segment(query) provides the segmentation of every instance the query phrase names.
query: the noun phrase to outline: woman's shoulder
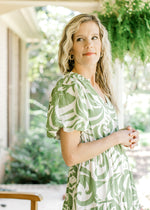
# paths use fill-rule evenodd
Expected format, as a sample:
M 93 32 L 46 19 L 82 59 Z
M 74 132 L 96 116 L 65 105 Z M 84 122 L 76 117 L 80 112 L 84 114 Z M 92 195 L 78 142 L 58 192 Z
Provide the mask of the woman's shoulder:
M 59 79 L 57 83 L 56 86 L 69 85 L 74 85 L 76 80 L 73 74 L 71 73 L 73 72 L 70 72 L 64 75 L 63 76 L 60 80 Z
M 80 75 L 76 73 L 70 72 L 66 74 L 63 77 L 57 81 L 56 85 L 53 90 L 52 92 L 54 93 L 55 91 L 55 93 L 58 92 L 65 92 L 69 90 L 67 89 L 72 89 L 73 92 L 74 90 L 74 92 L 78 90 L 80 92 L 82 84 L 83 86 L 84 80 L 83 82 L 84 78 Z

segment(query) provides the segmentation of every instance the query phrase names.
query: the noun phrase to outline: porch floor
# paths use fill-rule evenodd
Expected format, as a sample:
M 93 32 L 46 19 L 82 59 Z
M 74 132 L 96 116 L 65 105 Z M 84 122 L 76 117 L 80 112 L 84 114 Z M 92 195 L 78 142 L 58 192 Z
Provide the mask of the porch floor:
M 14 191 L 19 192 L 31 192 L 37 193 L 42 195 L 43 199 L 42 201 L 38 202 L 38 210 L 61 210 L 62 208 L 63 200 L 63 196 L 65 193 L 65 191 L 66 185 L 25 185 L 17 184 L 14 184 L 10 185 L 0 185 L 1 190 L 2 189 Z M 30 210 L 30 201 L 23 200 L 7 199 L 0 199 L 0 210 Z M 2 207 L 1 204 L 5 204 L 6 206 L 7 207 Z
M 39 210 L 60 210 L 62 209 L 63 201 L 63 196 L 65 192 L 66 185 L 19 185 L 14 184 L 12 185 L 0 185 L 0 188 L 7 190 L 7 189 L 10 190 L 18 192 L 32 192 L 41 194 L 43 197 L 43 201 L 39 202 L 38 203 Z M 136 186 L 139 198 L 143 208 L 143 210 L 150 210 L 150 188 L 149 190 L 150 183 L 150 179 L 145 178 L 143 177 L 139 183 L 136 183 Z M 15 200 L 11 199 L 7 200 L 3 199 L 0 199 L 0 210 L 30 210 L 30 201 L 20 200 Z M 1 204 L 5 204 L 6 206 L 7 207 L 2 207 Z

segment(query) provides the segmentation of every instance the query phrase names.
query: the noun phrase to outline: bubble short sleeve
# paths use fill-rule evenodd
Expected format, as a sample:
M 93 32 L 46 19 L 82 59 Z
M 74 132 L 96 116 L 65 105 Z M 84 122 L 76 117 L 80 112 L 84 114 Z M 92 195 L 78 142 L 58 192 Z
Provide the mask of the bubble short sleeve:
M 66 79 L 61 79 L 56 85 L 51 94 L 50 99 L 48 112 L 47 119 L 47 136 L 51 138 L 60 138 L 57 134 L 61 127 L 64 131 L 69 132 L 74 131 L 72 130 L 84 131 L 87 129 L 89 121 L 88 118 L 88 111 L 86 102 L 86 98 L 79 83 L 68 78 L 64 78 Z

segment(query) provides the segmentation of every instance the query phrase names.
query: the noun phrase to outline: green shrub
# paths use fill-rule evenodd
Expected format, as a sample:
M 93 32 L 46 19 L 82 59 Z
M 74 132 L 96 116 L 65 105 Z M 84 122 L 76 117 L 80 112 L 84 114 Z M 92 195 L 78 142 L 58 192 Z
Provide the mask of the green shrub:
M 30 103 L 32 103 L 33 108 L 30 113 L 31 115 L 30 130 L 28 134 L 24 134 L 20 133 L 18 136 L 18 141 L 13 147 L 9 149 L 10 160 L 6 163 L 4 183 L 21 183 L 25 184 L 29 183 L 42 184 L 50 183 L 54 182 L 59 184 L 66 183 L 67 179 L 68 168 L 65 164 L 61 154 L 60 143 L 58 140 L 50 139 L 46 137 L 46 122 L 47 108 L 42 105 L 38 101 L 31 100 Z
M 134 113 L 130 113 L 129 111 L 126 112 L 125 117 L 125 124 L 126 126 L 130 124 L 130 125 L 136 129 L 141 131 L 146 132 L 150 130 L 150 120 L 149 115 L 150 117 L 150 112 L 149 108 L 148 110 L 142 110 L 142 106 L 140 109 L 140 107 L 136 107 Z
M 4 182 L 7 183 L 19 183 L 26 184 L 24 183 L 43 184 L 53 182 L 60 184 L 65 183 L 66 183 L 67 175 L 67 167 L 65 164 L 61 155 L 60 147 L 59 142 L 54 142 L 56 141 L 52 139 L 48 139 L 41 134 L 37 134 L 34 132 L 24 138 L 12 148 L 9 150 L 9 154 L 11 158 L 11 159 L 8 163 L 7 161 L 5 172 L 5 178 Z

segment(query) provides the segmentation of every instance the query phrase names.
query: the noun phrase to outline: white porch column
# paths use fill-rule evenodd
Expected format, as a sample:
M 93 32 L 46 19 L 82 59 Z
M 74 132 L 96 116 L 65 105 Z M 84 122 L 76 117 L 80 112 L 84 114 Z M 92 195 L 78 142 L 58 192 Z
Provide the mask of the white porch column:
M 119 127 L 120 129 L 124 127 L 124 109 L 123 100 L 124 84 L 124 79 L 123 75 L 124 69 L 124 65 L 120 63 L 121 62 L 117 59 L 116 59 L 113 67 L 115 72 L 114 79 L 114 88 L 115 94 L 117 101 L 117 102 L 119 109 L 118 117 L 119 123 Z
M 0 19 L 0 147 L 6 147 L 7 145 L 7 28 Z
M 20 67 L 19 72 L 20 70 L 19 86 L 20 90 L 19 101 L 19 130 L 22 131 L 27 131 L 29 128 L 29 120 L 30 112 L 29 114 L 30 108 L 29 100 L 30 98 L 30 89 L 28 77 L 28 52 L 26 48 L 26 44 L 22 39 L 20 42 Z
M 7 153 L 5 150 L 5 149 L 7 146 L 7 28 L 4 23 L 0 20 L 0 182 L 1 184 L 4 174 L 4 164 L 7 157 Z
M 17 35 L 15 34 L 10 30 L 9 29 L 8 38 L 8 47 L 9 51 L 8 56 L 8 129 L 9 131 L 8 136 L 9 144 L 12 145 L 17 140 L 16 135 L 17 130 L 18 132 L 19 118 L 19 112 L 18 114 L 19 106 L 19 98 L 18 96 L 20 91 L 19 88 L 19 45 L 19 39 Z

